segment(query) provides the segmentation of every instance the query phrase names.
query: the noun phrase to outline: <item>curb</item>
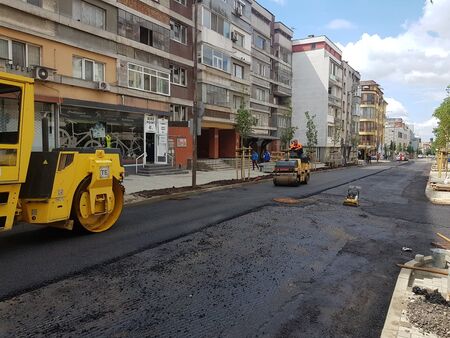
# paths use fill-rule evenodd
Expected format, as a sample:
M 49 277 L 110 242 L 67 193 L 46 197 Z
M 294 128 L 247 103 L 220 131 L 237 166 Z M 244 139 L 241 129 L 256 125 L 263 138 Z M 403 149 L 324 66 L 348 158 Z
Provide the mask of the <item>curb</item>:
M 179 198 L 195 195 L 207 192 L 219 191 L 229 189 L 236 188 L 252 184 L 256 184 L 266 180 L 272 179 L 272 175 L 263 175 L 261 176 L 257 176 L 261 178 L 260 179 L 248 182 L 243 182 L 226 185 L 209 187 L 207 188 L 199 188 L 199 189 L 181 192 L 164 195 L 155 196 L 147 198 L 143 197 L 139 200 L 126 202 L 124 204 L 125 207 L 134 205 L 138 205 L 148 203 L 153 203 L 161 201 Z M 351 168 L 356 167 L 367 167 L 362 165 L 358 165 L 354 166 L 351 166 L 334 168 L 330 168 L 318 170 L 314 170 L 314 172 L 324 172 L 338 170 L 342 170 Z M 400 164 L 401 165 L 406 164 L 408 162 Z

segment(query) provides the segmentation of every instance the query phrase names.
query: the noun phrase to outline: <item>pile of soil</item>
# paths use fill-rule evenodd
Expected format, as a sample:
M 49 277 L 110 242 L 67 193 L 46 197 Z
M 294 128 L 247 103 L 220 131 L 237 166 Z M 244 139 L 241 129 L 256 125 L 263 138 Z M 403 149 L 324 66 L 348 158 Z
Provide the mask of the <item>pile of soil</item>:
M 448 305 L 443 303 L 440 299 L 434 292 L 430 293 L 428 292 L 425 297 L 429 296 L 429 300 L 421 296 L 414 296 L 414 300 L 408 303 L 407 308 L 407 316 L 410 323 L 419 328 L 424 332 L 428 333 L 432 333 L 440 337 L 450 338 L 450 309 Z
M 267 175 L 265 176 L 260 176 L 247 179 L 239 179 L 219 180 L 196 186 L 196 187 L 187 186 L 183 187 L 176 187 L 159 189 L 151 190 L 145 190 L 137 192 L 130 194 L 133 196 L 146 198 L 150 198 L 156 196 L 160 196 L 192 191 L 200 191 L 209 188 L 213 187 L 231 185 L 241 183 L 249 182 L 253 182 L 265 179 L 271 179 L 273 175 Z

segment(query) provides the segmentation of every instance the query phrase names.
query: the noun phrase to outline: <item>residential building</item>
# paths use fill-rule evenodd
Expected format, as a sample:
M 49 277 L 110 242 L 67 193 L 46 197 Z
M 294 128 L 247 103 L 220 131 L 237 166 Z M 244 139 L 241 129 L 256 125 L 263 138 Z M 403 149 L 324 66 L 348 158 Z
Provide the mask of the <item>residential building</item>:
M 293 92 L 292 99 L 293 111 L 292 124 L 298 128 L 295 136 L 301 143 L 306 144 L 306 126 L 307 122 L 305 112 L 309 112 L 310 116 L 314 116 L 314 121 L 317 131 L 317 144 L 316 155 L 318 160 L 325 162 L 332 162 L 337 163 L 348 160 L 356 155 L 352 147 L 355 142 L 359 113 L 359 93 L 358 88 L 360 76 L 348 63 L 342 60 L 342 52 L 332 41 L 325 36 L 315 36 L 311 35 L 306 38 L 293 41 L 293 82 L 292 86 Z
M 366 155 L 375 155 L 377 152 L 384 153 L 384 146 L 385 136 L 384 138 L 385 129 L 386 111 L 387 103 L 384 99 L 384 94 L 379 84 L 372 80 L 360 82 L 361 88 L 361 111 L 359 135 L 359 142 L 358 149 L 360 154 L 360 158 L 365 158 Z
M 113 146 L 122 152 L 124 165 L 134 165 L 147 149 L 147 162 L 167 163 L 171 153 L 181 167 L 187 164 L 186 151 L 192 143 L 187 124 L 193 102 L 193 90 L 188 85 L 193 73 L 192 28 L 192 0 L 181 1 L 163 0 L 156 2 L 132 0 L 120 0 L 116 2 L 95 0 L 55 0 L 27 1 L 5 0 L 0 6 L 0 54 L 2 71 L 12 72 L 35 78 L 35 138 L 34 149 L 41 149 L 41 114 L 46 113 L 50 118 L 49 134 L 51 148 L 79 146 L 106 146 L 105 135 L 111 136 Z M 180 123 L 172 132 L 171 122 Z
M 395 149 L 397 153 L 401 151 L 406 151 L 410 144 L 416 151 L 418 148 L 418 142 L 415 137 L 412 128 L 401 118 L 387 118 L 385 125 L 385 139 L 384 144 L 389 150 L 392 141 L 395 145 Z
M 274 151 L 279 151 L 281 146 L 280 139 L 283 129 L 290 126 L 290 110 L 292 91 L 292 41 L 293 31 L 280 22 L 276 22 L 274 15 L 254 0 L 252 6 L 252 26 L 253 30 L 251 55 L 252 55 L 251 91 L 250 106 L 251 112 L 256 121 L 253 134 L 249 142 L 252 147 L 261 151 L 266 147 Z
M 251 1 L 236 1 L 228 0 L 220 1 L 206 0 L 197 4 L 198 18 L 198 43 L 197 47 L 198 61 L 198 100 L 204 104 L 204 114 L 201 120 L 201 134 L 198 138 L 198 157 L 214 159 L 221 158 L 230 158 L 235 156 L 235 150 L 238 145 L 238 136 L 235 130 L 235 116 L 240 106 L 249 107 L 250 99 L 250 78 L 252 30 L 251 21 Z

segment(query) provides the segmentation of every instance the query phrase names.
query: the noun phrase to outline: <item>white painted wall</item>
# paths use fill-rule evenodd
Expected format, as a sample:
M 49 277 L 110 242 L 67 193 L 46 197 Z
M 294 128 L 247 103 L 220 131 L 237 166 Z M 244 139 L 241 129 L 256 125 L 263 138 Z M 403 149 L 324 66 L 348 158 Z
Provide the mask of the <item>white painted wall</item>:
M 322 49 L 305 52 L 293 53 L 293 78 L 292 91 L 293 89 L 292 102 L 293 113 L 292 120 L 292 126 L 298 127 L 295 136 L 301 143 L 306 144 L 306 120 L 304 112 L 309 111 L 311 115 L 316 115 L 315 122 L 318 133 L 318 147 L 325 147 L 327 144 L 327 135 L 328 95 L 329 73 L 329 58 L 325 56 L 325 51 Z

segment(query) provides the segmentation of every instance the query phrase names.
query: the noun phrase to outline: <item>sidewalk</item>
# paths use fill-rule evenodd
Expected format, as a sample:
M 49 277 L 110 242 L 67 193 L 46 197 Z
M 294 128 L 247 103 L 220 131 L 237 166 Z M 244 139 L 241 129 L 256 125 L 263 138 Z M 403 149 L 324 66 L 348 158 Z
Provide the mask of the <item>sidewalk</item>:
M 145 190 L 155 190 L 157 189 L 186 187 L 192 185 L 192 174 L 190 170 L 187 174 L 164 175 L 145 177 L 147 176 L 131 175 L 125 177 L 123 184 L 124 185 L 126 194 L 130 194 Z M 235 168 L 230 170 L 210 171 L 197 171 L 197 184 L 199 185 L 221 180 L 227 180 L 236 179 L 236 172 Z M 254 177 L 270 175 L 270 173 L 266 173 L 255 170 L 250 170 L 250 177 Z M 317 170 L 325 166 L 323 163 L 317 163 L 316 166 Z M 248 169 L 244 174 L 248 175 Z

